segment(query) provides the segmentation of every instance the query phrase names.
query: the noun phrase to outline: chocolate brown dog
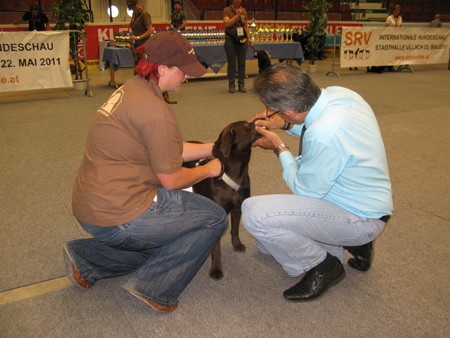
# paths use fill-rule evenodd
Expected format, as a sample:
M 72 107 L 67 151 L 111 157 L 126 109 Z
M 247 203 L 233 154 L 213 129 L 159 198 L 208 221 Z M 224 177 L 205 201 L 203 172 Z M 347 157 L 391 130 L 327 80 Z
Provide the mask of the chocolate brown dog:
M 245 121 L 239 121 L 230 124 L 224 128 L 215 143 L 213 149 L 213 156 L 221 161 L 223 168 L 223 174 L 219 177 L 206 179 L 198 183 L 193 186 L 193 191 L 211 199 L 223 207 L 228 214 L 231 214 L 231 239 L 234 250 L 241 252 L 245 251 L 245 246 L 241 241 L 239 237 L 239 227 L 241 215 L 241 205 L 244 200 L 250 196 L 250 178 L 248 172 L 248 165 L 250 160 L 252 144 L 262 136 L 256 132 L 254 123 L 249 123 Z M 212 262 L 209 275 L 212 279 L 219 280 L 223 277 L 220 242 L 220 239 L 213 249 L 211 254 Z M 189 167 L 197 166 L 205 163 L 210 159 L 204 159 L 197 162 L 185 162 L 184 166 Z
M 269 53 L 267 51 L 263 50 L 254 50 L 253 56 L 258 59 L 258 64 L 259 74 L 267 68 L 271 66 L 271 62 Z

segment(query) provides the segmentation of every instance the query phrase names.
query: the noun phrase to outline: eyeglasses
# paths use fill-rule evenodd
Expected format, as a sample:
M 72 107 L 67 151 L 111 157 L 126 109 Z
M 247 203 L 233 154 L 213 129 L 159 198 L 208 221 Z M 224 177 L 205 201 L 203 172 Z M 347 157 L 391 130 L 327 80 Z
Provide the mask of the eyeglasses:
M 266 113 L 266 118 L 269 118 L 280 113 L 280 111 L 277 111 L 270 114 L 267 113 L 267 110 Z

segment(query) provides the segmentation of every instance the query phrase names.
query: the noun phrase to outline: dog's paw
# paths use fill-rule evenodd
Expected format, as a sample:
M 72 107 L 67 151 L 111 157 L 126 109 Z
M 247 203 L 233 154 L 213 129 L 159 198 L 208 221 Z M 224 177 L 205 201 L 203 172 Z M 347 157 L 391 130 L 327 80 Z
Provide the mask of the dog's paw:
M 218 269 L 214 269 L 212 267 L 209 273 L 210 278 L 217 281 L 223 278 L 223 274 L 222 270 Z
M 246 249 L 245 245 L 241 242 L 240 241 L 238 242 L 233 242 L 232 240 L 232 244 L 234 251 L 241 252 L 245 252 L 246 250 Z

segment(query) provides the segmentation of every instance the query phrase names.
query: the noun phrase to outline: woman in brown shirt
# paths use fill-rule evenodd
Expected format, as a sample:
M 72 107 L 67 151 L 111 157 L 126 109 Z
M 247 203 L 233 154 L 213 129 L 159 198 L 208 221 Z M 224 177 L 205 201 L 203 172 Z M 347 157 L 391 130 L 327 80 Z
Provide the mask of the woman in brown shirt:
M 244 82 L 245 78 L 246 56 L 250 35 L 248 23 L 247 11 L 242 6 L 242 0 L 233 0 L 232 4 L 224 9 L 223 16 L 223 20 L 225 24 L 225 45 L 224 45 L 227 57 L 227 76 L 229 84 L 229 92 L 234 94 L 235 90 L 236 62 L 237 63 L 238 83 L 238 92 L 245 93 L 246 91 Z

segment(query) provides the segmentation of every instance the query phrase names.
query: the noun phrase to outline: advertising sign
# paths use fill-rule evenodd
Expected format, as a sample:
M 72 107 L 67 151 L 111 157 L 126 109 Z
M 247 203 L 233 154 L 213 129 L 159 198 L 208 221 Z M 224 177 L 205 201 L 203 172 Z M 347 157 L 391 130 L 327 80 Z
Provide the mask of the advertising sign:
M 392 27 L 374 28 L 352 27 L 342 27 L 342 37 L 340 53 L 340 67 L 376 66 L 399 65 L 429 64 L 448 63 L 449 59 L 450 33 L 450 29 L 440 28 L 408 28 Z
M 0 32 L 0 92 L 40 89 L 68 87 L 72 87 L 72 82 L 69 64 L 69 36 L 68 32 L 43 32 L 33 31 L 31 32 Z

